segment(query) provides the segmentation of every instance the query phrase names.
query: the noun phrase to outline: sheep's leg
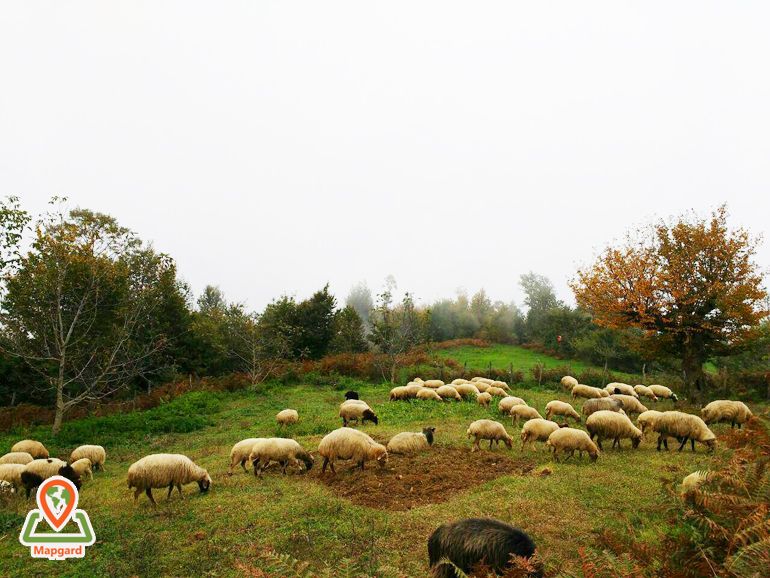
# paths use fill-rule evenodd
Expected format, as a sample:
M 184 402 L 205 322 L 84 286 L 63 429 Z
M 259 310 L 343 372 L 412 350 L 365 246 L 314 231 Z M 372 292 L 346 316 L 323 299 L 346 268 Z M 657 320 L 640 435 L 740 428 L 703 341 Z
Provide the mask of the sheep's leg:
M 336 472 L 333 460 L 330 464 L 330 468 L 332 473 L 336 475 Z
M 495 440 L 490 439 L 489 442 L 489 448 L 490 450 L 492 449 L 493 441 Z
M 170 497 L 174 488 L 174 484 L 175 483 L 171 482 L 168 488 L 167 499 L 167 500 L 171 498 Z
M 613 449 L 617 443 L 618 450 L 619 449 L 621 449 L 620 440 L 620 438 L 615 438 L 613 442 L 613 447 L 612 445 Z
M 245 459 L 241 460 L 241 467 L 243 468 L 244 472 L 248 473 L 248 471 L 245 465 L 246 461 L 247 463 L 247 458 L 243 458 Z
M 134 497 L 135 503 L 138 498 L 139 495 L 141 494 L 142 490 L 141 488 L 137 488 L 134 493 Z
M 146 488 L 145 492 L 151 502 L 154 506 L 157 506 L 157 504 L 152 494 L 151 488 L 147 487 L 149 488 Z
M 602 438 L 598 436 L 597 437 L 597 444 L 600 450 L 603 449 L 602 444 Z
M 692 452 L 695 452 L 695 442 L 694 438 L 692 438 L 690 439 L 691 443 L 691 446 Z
M 682 441 L 678 449 L 678 451 L 680 451 L 681 452 L 683 448 L 686 444 L 688 440 L 688 438 L 689 437 L 685 436 Z
M 286 475 L 286 468 L 288 464 L 288 460 L 284 460 L 280 462 L 280 464 L 282 467 L 282 474 Z
M 181 484 L 177 484 L 177 489 L 181 499 L 182 496 L 183 498 L 182 488 Z
M 327 466 L 329 462 L 329 458 L 328 457 L 324 457 L 324 459 L 322 467 L 322 474 L 325 473 Z
M 555 446 L 551 449 L 553 449 L 553 457 L 556 462 L 559 463 L 559 458 L 557 454 L 557 450 Z

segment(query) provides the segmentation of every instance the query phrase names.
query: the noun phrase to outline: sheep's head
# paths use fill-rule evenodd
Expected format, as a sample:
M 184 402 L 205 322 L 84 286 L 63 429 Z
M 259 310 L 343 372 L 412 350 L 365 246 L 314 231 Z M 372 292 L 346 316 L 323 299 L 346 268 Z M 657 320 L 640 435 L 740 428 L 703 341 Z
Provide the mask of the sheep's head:
M 205 493 L 205 492 L 209 491 L 212 481 L 208 473 L 204 471 L 204 476 L 197 482 L 201 493 Z
M 368 409 L 363 412 L 363 419 L 365 420 L 372 421 L 376 426 L 378 423 L 378 419 L 374 412 Z
M 434 440 L 434 435 L 436 428 L 431 426 L 423 428 L 422 432 L 423 434 L 426 438 L 429 444 L 431 446 Z
M 709 452 L 713 453 L 715 451 L 716 445 L 716 439 L 709 439 L 704 442 L 708 447 L 709 448 Z
M 512 440 L 511 436 L 507 436 L 507 437 L 503 439 L 504 442 L 506 446 L 510 449 L 512 449 Z
M 599 453 L 598 449 L 590 453 L 589 454 L 592 462 L 596 462 L 598 458 Z
M 384 468 L 388 461 L 388 454 L 386 449 L 383 445 L 375 449 L 375 458 L 380 468 Z
M 58 475 L 66 478 L 73 482 L 77 489 L 81 489 L 81 481 L 80 477 L 70 465 L 71 464 L 66 464 L 58 469 Z
M 638 448 L 639 445 L 642 438 L 642 435 L 640 435 L 632 438 L 632 447 L 634 448 Z

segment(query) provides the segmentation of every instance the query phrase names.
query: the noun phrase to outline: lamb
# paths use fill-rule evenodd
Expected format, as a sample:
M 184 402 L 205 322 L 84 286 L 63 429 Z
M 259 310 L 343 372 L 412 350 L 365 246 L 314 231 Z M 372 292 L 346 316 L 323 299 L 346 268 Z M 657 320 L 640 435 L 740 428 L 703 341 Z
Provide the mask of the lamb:
M 527 406 L 528 404 L 521 398 L 513 396 L 505 396 L 498 404 L 498 408 L 501 413 L 508 414 L 513 407 L 518 405 Z
M 706 424 L 725 422 L 731 422 L 731 430 L 737 425 L 740 430 L 743 423 L 745 423 L 754 416 L 751 411 L 743 402 L 730 400 L 716 400 L 705 406 L 701 411 L 701 415 Z
M 0 464 L 0 481 L 9 483 L 13 487 L 16 492 L 19 492 L 23 486 L 21 475 L 25 468 L 25 464 L 11 463 Z
M 19 464 L 24 465 L 30 462 L 34 459 L 29 453 L 25 452 L 12 452 L 4 455 L 0 458 L 0 464 Z
M 486 564 L 494 574 L 501 574 L 512 565 L 512 555 L 530 559 L 536 550 L 534 542 L 524 531 L 495 519 L 470 518 L 442 525 L 433 532 L 428 541 L 428 551 L 431 570 L 433 578 L 455 578 L 457 574 L 454 567 L 469 575 L 480 564 Z M 542 577 L 542 571 L 538 568 L 529 574 L 537 578 Z
M 472 397 L 476 397 L 480 392 L 478 388 L 474 384 L 466 383 L 456 385 L 455 388 L 460 395 L 464 398 Z
M 503 389 L 495 386 L 491 386 L 487 388 L 486 393 L 488 393 L 492 396 L 499 397 L 504 397 L 508 396 L 508 393 Z
M 357 400 L 359 399 L 359 395 L 357 391 L 352 390 L 345 392 L 345 399 L 348 400 Z
M 330 465 L 332 474 L 337 474 L 334 466 L 336 459 L 352 459 L 363 471 L 365 462 L 369 460 L 374 460 L 383 468 L 388 462 L 388 453 L 386 447 L 376 442 L 368 435 L 352 428 L 342 427 L 327 434 L 321 441 L 318 449 L 319 453 L 324 459 L 321 473 L 325 473 L 327 465 Z
M 708 446 L 710 452 L 714 451 L 716 443 L 716 437 L 701 418 L 697 416 L 677 411 L 668 411 L 662 413 L 653 423 L 652 430 L 659 434 L 657 448 L 659 452 L 662 444 L 668 450 L 667 438 L 671 436 L 680 440 L 679 452 L 683 449 L 689 438 L 691 445 L 693 453 L 695 449 L 695 440 Z
M 650 399 L 653 401 L 658 401 L 658 399 L 654 392 L 648 387 L 644 385 L 640 384 L 634 386 L 634 390 L 637 394 L 637 398 L 645 397 Z
M 672 399 L 675 403 L 678 399 L 677 396 L 673 393 L 671 389 L 662 385 L 657 384 L 653 384 L 647 387 L 659 398 L 668 399 Z
M 236 443 L 232 448 L 230 454 L 230 463 L 228 471 L 228 475 L 232 475 L 234 468 L 239 462 L 244 471 L 247 471 L 245 465 L 249 458 L 252 448 L 256 443 L 267 438 L 247 438 Z
M 477 394 L 476 399 L 479 404 L 485 407 L 489 407 L 492 397 L 489 393 L 483 392 Z
M 581 430 L 572 428 L 561 428 L 551 433 L 546 443 L 553 451 L 554 459 L 559 462 L 558 452 L 570 453 L 565 460 L 573 456 L 575 451 L 579 451 L 581 458 L 584 451 L 588 453 L 592 461 L 597 461 L 599 450 L 587 433 Z
M 442 401 L 442 399 L 434 389 L 427 388 L 423 388 L 416 393 L 416 398 L 422 400 L 429 400 Z
M 365 402 L 351 400 L 341 403 L 339 414 L 343 421 L 343 427 L 346 427 L 350 421 L 355 421 L 362 424 L 366 421 L 370 421 L 377 425 L 378 423 L 378 419 L 376 415 Z
M 617 412 L 605 410 L 599 410 L 589 416 L 586 422 L 586 427 L 592 441 L 596 435 L 599 449 L 602 450 L 602 440 L 605 438 L 613 439 L 613 449 L 617 443 L 620 449 L 620 440 L 624 438 L 631 438 L 633 448 L 637 448 L 643 436 L 642 431 L 637 428 L 626 415 Z
M 297 411 L 292 409 L 285 409 L 276 414 L 276 420 L 277 424 L 282 426 L 294 424 L 298 422 L 299 416 Z
M 626 413 L 632 413 L 641 414 L 649 409 L 640 402 L 637 398 L 628 395 L 620 394 L 615 394 L 610 397 L 621 402 Z
M 428 380 L 423 383 L 423 387 L 427 387 L 433 389 L 437 389 L 442 386 L 446 384 L 441 380 Z
M 573 418 L 576 422 L 580 422 L 580 416 L 569 403 L 558 400 L 551 400 L 546 406 L 546 419 L 550 419 L 553 415 L 560 415 L 564 418 L 564 422 L 569 417 Z
M 434 439 L 435 427 L 426 427 L 420 432 L 402 432 L 394 436 L 388 443 L 386 448 L 389 454 L 409 454 L 416 453 L 429 448 L 433 443 Z
M 391 389 L 389 396 L 389 400 L 392 401 L 402 400 L 409 399 L 409 390 L 404 386 L 398 386 Z
M 643 434 L 649 429 L 653 427 L 655 420 L 664 413 L 659 411 L 653 410 L 649 410 L 642 413 L 637 417 L 637 423 Z
M 45 459 L 49 458 L 49 452 L 42 443 L 35 440 L 26 439 L 14 444 L 11 450 L 12 453 L 21 452 L 25 452 L 31 455 L 35 459 Z
M 578 384 L 572 388 L 571 393 L 573 399 L 578 397 L 589 398 L 595 398 L 606 397 L 609 395 L 606 391 L 590 386 L 582 384 Z
M 75 449 L 70 456 L 70 462 L 73 462 L 83 458 L 88 458 L 91 462 L 93 469 L 98 470 L 104 470 L 106 459 L 106 450 L 100 445 L 82 445 Z
M 640 397 L 638 395 L 632 386 L 628 384 L 616 382 L 607 384 L 604 389 L 610 394 L 622 394 L 631 396 L 636 398 Z
M 525 422 L 532 419 L 542 419 L 542 416 L 535 408 L 523 405 L 516 405 L 511 408 L 509 413 L 512 417 L 512 421 L 513 425 L 518 425 L 520 419 L 523 419 Z
M 313 457 L 295 440 L 286 438 L 268 438 L 259 440 L 253 444 L 248 460 L 253 463 L 255 477 L 261 474 L 271 461 L 277 462 L 281 465 L 283 474 L 286 474 L 286 469 L 289 463 L 301 468 L 299 464 L 300 460 L 305 466 L 307 472 L 312 468 L 314 461 Z
M 560 381 L 560 383 L 565 390 L 571 391 L 574 386 L 579 384 L 578 379 L 568 375 L 563 377 Z
M 522 443 L 521 447 L 522 451 L 527 443 L 532 444 L 536 441 L 547 441 L 549 435 L 561 427 L 558 423 L 545 419 L 532 419 L 525 422 L 520 435 Z
M 58 475 L 62 476 L 72 481 L 78 489 L 82 486 L 80 478 L 70 465 L 63 461 L 55 458 L 49 458 L 47 459 L 35 459 L 24 466 L 25 469 L 21 472 L 21 481 L 26 491 L 26 497 L 29 498 L 31 491 L 38 486 L 45 480 L 53 476 Z
M 442 399 L 447 400 L 453 399 L 459 401 L 463 400 L 458 391 L 452 386 L 448 385 L 445 385 L 438 388 L 436 392 Z
M 194 482 L 198 484 L 200 492 L 204 493 L 209 491 L 212 481 L 207 471 L 196 464 L 189 457 L 179 454 L 151 454 L 135 462 L 129 467 L 127 483 L 129 490 L 135 488 L 134 497 L 135 502 L 143 490 L 153 505 L 158 506 L 152 494 L 152 489 L 168 487 L 167 499 L 169 499 L 175 485 L 181 497 L 182 493 L 181 486 Z
M 485 419 L 480 419 L 471 423 L 467 431 L 468 438 L 474 437 L 472 452 L 480 449 L 479 443 L 481 439 L 489 440 L 489 447 L 491 450 L 493 442 L 497 445 L 502 440 L 508 448 L 512 448 L 512 438 L 507 432 L 502 424 L 493 420 Z
M 70 465 L 77 475 L 82 478 L 86 475 L 88 475 L 89 479 L 93 480 L 92 464 L 89 458 L 82 458 L 75 461 L 70 464 Z
M 596 412 L 602 410 L 624 413 L 622 401 L 610 398 L 597 398 L 595 399 L 589 399 L 583 404 L 582 411 L 583 415 L 587 417 Z

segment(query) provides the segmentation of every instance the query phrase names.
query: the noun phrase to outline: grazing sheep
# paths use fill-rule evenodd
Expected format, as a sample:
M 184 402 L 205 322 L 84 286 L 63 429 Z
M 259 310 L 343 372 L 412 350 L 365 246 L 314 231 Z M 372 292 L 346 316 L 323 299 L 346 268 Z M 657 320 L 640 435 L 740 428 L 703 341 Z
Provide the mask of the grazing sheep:
M 492 397 L 489 393 L 485 392 L 480 392 L 482 393 L 477 394 L 476 399 L 479 404 L 485 407 L 489 407 Z
M 389 400 L 392 401 L 409 399 L 409 392 L 406 386 L 398 386 L 391 389 L 389 396 Z
M 464 384 L 471 383 L 470 381 L 462 378 L 457 378 L 451 382 L 451 385 L 459 385 Z
M 391 454 L 412 454 L 429 448 L 432 444 L 434 440 L 435 427 L 426 427 L 420 432 L 402 432 L 394 436 L 387 444 L 387 451 Z
M 157 488 L 168 488 L 167 500 L 169 499 L 175 485 L 181 497 L 182 493 L 181 486 L 197 481 L 201 494 L 207 492 L 210 488 L 212 481 L 207 471 L 196 464 L 189 457 L 179 454 L 151 454 L 140 459 L 132 464 L 128 470 L 127 482 L 129 489 L 135 488 L 134 497 L 135 502 L 143 490 L 153 505 L 157 505 L 151 490 Z
M 318 452 L 324 459 L 321 473 L 325 473 L 327 465 L 330 465 L 331 472 L 337 474 L 334 466 L 336 459 L 353 460 L 363 471 L 365 462 L 369 460 L 376 460 L 380 467 L 384 467 L 388 459 L 387 449 L 383 445 L 376 442 L 368 435 L 355 429 L 343 427 L 329 433 L 320 441 Z
M 282 473 L 286 474 L 287 465 L 290 463 L 301 469 L 299 462 L 304 463 L 307 472 L 312 468 L 314 461 L 313 457 L 295 440 L 286 438 L 265 438 L 257 441 L 252 447 L 248 460 L 253 463 L 255 477 L 260 475 L 267 467 L 271 461 L 279 463 L 282 468 Z
M 479 381 L 473 383 L 481 393 L 485 392 L 491 387 L 489 383 Z
M 345 392 L 345 399 L 348 400 L 357 400 L 359 399 L 359 395 L 357 391 L 352 390 Z
M 446 384 L 441 380 L 428 380 L 423 383 L 423 387 L 427 387 L 433 389 L 437 389 L 442 386 Z
M 563 417 L 566 423 L 566 418 L 570 417 L 579 423 L 581 419 L 579 414 L 575 410 L 569 403 L 558 400 L 551 400 L 546 406 L 546 419 L 550 419 L 552 416 L 559 415 Z
M 751 411 L 743 402 L 730 400 L 716 400 L 705 406 L 701 411 L 701 415 L 706 424 L 725 422 L 731 422 L 731 430 L 737 425 L 740 430 L 743 423 L 746 423 L 753 415 Z
M 467 383 L 455 385 L 455 388 L 460 395 L 464 398 L 475 397 L 480 393 L 479 389 L 473 384 Z
M 479 443 L 481 439 L 489 440 L 489 447 L 491 450 L 493 442 L 497 445 L 502 440 L 508 448 L 512 448 L 512 438 L 507 432 L 502 424 L 493 420 L 485 419 L 480 419 L 471 423 L 467 431 L 468 438 L 474 437 L 472 452 L 480 449 Z
M 560 381 L 560 383 L 565 390 L 571 391 L 573 387 L 579 384 L 578 379 L 568 375 L 563 377 Z
M 655 421 L 663 412 L 658 411 L 654 410 L 649 410 L 640 414 L 637 419 L 637 424 L 643 433 L 643 434 L 649 429 L 653 427 Z
M 494 574 L 502 574 L 512 563 L 512 556 L 531 558 L 536 548 L 531 538 L 523 531 L 498 520 L 477 518 L 470 518 L 442 525 L 433 532 L 428 541 L 428 550 L 430 566 L 433 578 L 456 578 L 457 574 L 455 567 L 467 575 L 480 564 L 486 564 Z M 542 571 L 538 569 L 530 574 L 537 578 L 542 576 Z
M 506 391 L 506 392 L 510 392 L 510 388 L 509 386 L 506 382 L 500 381 L 493 381 L 490 385 L 494 387 L 497 387 Z
M 75 449 L 70 456 L 70 462 L 73 462 L 83 458 L 88 458 L 91 462 L 93 470 L 104 470 L 106 459 L 106 452 L 104 447 L 100 445 L 82 445 Z
M 412 399 L 416 398 L 417 393 L 422 389 L 422 385 L 411 381 L 408 385 L 403 388 L 406 390 L 407 398 Z
M 597 461 L 599 450 L 587 433 L 582 430 L 571 428 L 561 428 L 551 433 L 546 443 L 553 451 L 554 459 L 559 462 L 558 452 L 570 453 L 565 460 L 573 456 L 575 451 L 578 450 L 581 458 L 584 451 L 588 453 L 592 461 Z
M 557 422 L 544 419 L 532 419 L 525 422 L 520 435 L 522 443 L 522 451 L 527 443 L 532 444 L 536 441 L 547 441 L 549 435 L 561 427 Z
M 342 403 L 340 407 L 339 416 L 343 421 L 343 427 L 347 427 L 349 422 L 352 421 L 362 424 L 366 421 L 370 421 L 377 425 L 378 423 L 378 418 L 371 408 L 364 402 L 351 400 Z
M 267 438 L 247 438 L 236 443 L 232 448 L 230 454 L 230 463 L 228 471 L 228 475 L 232 475 L 234 468 L 239 462 L 244 471 L 247 471 L 245 464 L 249 459 L 252 447 L 258 442 Z
M 654 392 L 648 387 L 642 384 L 634 385 L 634 390 L 636 393 L 638 398 L 646 397 L 654 401 L 658 401 L 658 399 Z
M 587 398 L 595 398 L 606 397 L 609 395 L 606 391 L 590 386 L 582 384 L 578 384 L 572 388 L 571 393 L 573 399 L 578 397 Z
M 681 494 L 684 496 L 691 493 L 700 487 L 699 486 L 708 480 L 710 476 L 710 472 L 706 470 L 699 470 L 691 473 L 684 478 L 681 485 Z
M 30 462 L 34 459 L 29 453 L 25 452 L 12 452 L 4 455 L 0 458 L 0 464 L 19 464 L 24 465 Z
M 486 393 L 488 393 L 494 397 L 504 397 L 508 396 L 508 393 L 503 389 L 498 387 L 492 386 L 491 386 L 487 388 Z
M 436 392 L 442 399 L 447 400 L 453 399 L 459 401 L 463 400 L 458 391 L 452 386 L 448 385 L 445 385 L 438 388 Z
M 416 398 L 422 400 L 429 400 L 442 401 L 442 399 L 434 389 L 427 388 L 423 388 L 416 393 Z
M 649 409 L 640 402 L 637 398 L 623 394 L 613 394 L 610 398 L 621 402 L 626 413 L 632 413 L 641 414 Z
M 606 438 L 613 439 L 612 448 L 617 444 L 620 449 L 620 440 L 624 438 L 631 438 L 633 448 L 637 448 L 643 436 L 641 430 L 634 426 L 628 416 L 617 412 L 605 410 L 600 410 L 590 415 L 586 421 L 586 428 L 592 440 L 597 436 L 597 443 L 600 450 L 602 449 L 602 440 Z
M 416 377 L 411 380 L 411 381 L 417 383 L 421 384 L 421 386 L 424 382 L 420 377 Z
M 30 454 L 35 459 L 45 459 L 49 458 L 49 452 L 41 442 L 27 439 L 16 443 L 11 449 L 11 453 L 24 452 Z
M 701 418 L 697 416 L 677 411 L 666 411 L 653 421 L 652 430 L 659 434 L 657 450 L 661 450 L 661 443 L 668 450 L 667 438 L 671 436 L 680 440 L 679 452 L 690 439 L 692 451 L 695 452 L 695 440 L 708 446 L 710 452 L 714 451 L 716 444 L 716 437 Z
M 72 481 L 78 489 L 82 486 L 80 478 L 70 465 L 63 461 L 55 458 L 49 458 L 47 459 L 36 459 L 25 465 L 21 475 L 21 481 L 26 490 L 26 497 L 29 498 L 31 491 L 38 486 L 45 480 L 53 476 L 58 475 L 62 476 Z
M 0 481 L 9 483 L 13 487 L 16 492 L 19 492 L 23 486 L 21 475 L 25 468 L 25 464 L 11 463 L 0 464 Z
M 677 395 L 673 393 L 671 389 L 662 385 L 657 384 L 653 384 L 647 387 L 653 392 L 656 397 L 666 399 L 671 399 L 675 402 L 678 401 Z
M 89 458 L 82 458 L 69 464 L 77 475 L 82 478 L 87 475 L 89 479 L 93 480 L 92 464 Z
M 597 398 L 595 399 L 589 399 L 585 401 L 581 410 L 583 415 L 587 417 L 596 412 L 602 410 L 612 411 L 621 413 L 625 413 L 623 409 L 623 403 L 619 400 L 608 398 Z
M 488 378 L 482 377 L 475 377 L 471 379 L 472 382 L 477 383 L 484 383 L 488 385 L 492 384 L 494 380 Z
M 522 405 L 516 405 L 511 408 L 509 412 L 512 417 L 512 425 L 518 425 L 520 418 L 525 422 L 532 419 L 542 419 L 542 416 L 535 408 Z
M 299 416 L 297 411 L 293 409 L 285 409 L 276 414 L 276 421 L 278 425 L 289 425 L 294 424 L 298 422 Z
M 513 396 L 506 396 L 498 402 L 498 407 L 499 411 L 503 413 L 508 414 L 513 407 L 519 405 L 527 406 L 528 404 L 521 398 Z
M 631 396 L 636 398 L 640 397 L 638 395 L 632 386 L 628 384 L 616 382 L 607 384 L 604 389 L 610 394 L 622 394 Z

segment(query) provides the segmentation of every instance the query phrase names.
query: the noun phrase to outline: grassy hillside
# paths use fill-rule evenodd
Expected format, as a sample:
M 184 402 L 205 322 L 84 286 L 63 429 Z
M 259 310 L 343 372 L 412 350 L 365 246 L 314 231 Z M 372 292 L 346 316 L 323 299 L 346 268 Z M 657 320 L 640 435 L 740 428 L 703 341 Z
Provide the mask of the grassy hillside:
M 343 393 L 324 386 L 300 386 L 230 394 L 194 393 L 149 412 L 84 420 L 71 424 L 57 441 L 43 428 L 0 435 L 0 450 L 7 450 L 15 440 L 29 436 L 43 440 L 55 456 L 64 457 L 78 443 L 104 443 L 108 452 L 107 470 L 82 488 L 80 506 L 88 511 L 99 541 L 88 552 L 85 560 L 57 563 L 56 571 L 68 576 L 277 576 L 270 550 L 307 563 L 312 570 L 352 563 L 365 575 L 421 577 L 427 574 L 426 539 L 433 529 L 445 521 L 468 516 L 493 516 L 523 527 L 534 537 L 552 576 L 560 571 L 577 571 L 576 536 L 583 547 L 597 543 L 596 533 L 606 528 L 624 531 L 628 523 L 642 530 L 646 540 L 654 545 L 660 535 L 661 477 L 677 479 L 694 470 L 712 467 L 729 457 L 723 443 L 716 453 L 657 452 L 649 440 L 638 449 L 606 450 L 594 465 L 581 458 L 557 464 L 542 450 L 522 453 L 516 444 L 513 451 L 501 448 L 470 453 L 465 431 L 469 422 L 486 416 L 504 420 L 495 408 L 487 410 L 474 403 L 387 402 L 389 386 L 360 385 L 360 392 L 380 416 L 380 425 L 362 428 L 381 442 L 398 432 L 435 424 L 437 442 L 430 452 L 415 458 L 392 457 L 386 469 L 367 468 L 362 474 L 344 463 L 335 477 L 320 478 L 320 466 L 305 474 L 283 476 L 273 468 L 259 479 L 238 469 L 233 477 L 226 475 L 231 444 L 245 437 L 284 435 L 293 437 L 313 451 L 324 434 L 340 425 L 336 414 Z M 142 455 L 159 452 L 183 452 L 209 470 L 214 482 L 211 493 L 200 495 L 195 484 L 186 487 L 183 500 L 175 494 L 167 502 L 163 489 L 155 492 L 160 505 L 155 511 L 143 495 L 135 505 L 125 480 L 128 466 Z M 30 576 L 50 573 L 51 561 L 32 561 L 17 539 L 23 519 L 34 501 L 2 496 L 0 503 L 0 556 L 3 576 Z M 542 412 L 546 401 L 565 395 L 547 390 L 518 389 L 514 391 Z M 286 431 L 274 425 L 274 414 L 287 406 L 298 409 L 302 421 Z M 505 419 L 509 432 L 517 439 L 519 430 Z M 718 426 L 720 436 L 730 429 Z M 661 402 L 657 407 L 670 407 L 670 402 Z

